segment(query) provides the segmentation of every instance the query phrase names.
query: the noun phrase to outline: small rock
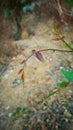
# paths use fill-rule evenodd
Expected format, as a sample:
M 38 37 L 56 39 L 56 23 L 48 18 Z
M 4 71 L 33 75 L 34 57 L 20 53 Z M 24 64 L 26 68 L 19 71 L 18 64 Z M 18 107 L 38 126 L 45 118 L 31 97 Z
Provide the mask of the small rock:
M 14 70 L 10 70 L 10 73 L 14 72 L 12 71 Z
M 19 78 L 17 81 L 18 85 L 19 84 L 22 82 Z
M 43 106 L 43 110 L 46 110 L 46 106 Z
M 67 110 L 65 110 L 64 115 L 69 118 L 72 116 Z
M 69 107 L 73 107 L 73 102 L 69 102 L 68 105 Z
M 9 113 L 8 116 L 10 118 L 11 118 L 13 113 Z
M 61 71 L 64 67 L 60 66 Z
M 46 119 L 47 124 L 49 121 L 49 119 Z
M 12 85 L 10 86 L 14 87 L 22 83 L 22 80 L 20 79 L 15 79 L 12 83 Z
M 52 61 L 52 58 L 50 58 L 49 61 Z
M 49 113 L 46 118 L 46 122 L 50 122 L 51 118 L 51 115 Z
M 66 117 L 65 120 L 64 118 L 65 122 L 69 122 L 69 121 Z
M 7 75 L 6 73 L 4 76 L 5 79 L 8 79 L 9 77 L 8 73 Z
M 11 59 L 15 60 L 17 58 L 14 57 Z
M 24 13 L 33 12 L 35 7 L 35 3 L 30 4 L 32 5 L 28 5 L 24 7 L 23 6 L 23 11 Z
M 69 93 L 73 93 L 73 91 L 72 90 L 68 90 Z
M 16 83 L 12 83 L 12 87 L 14 87 L 18 85 Z
M 62 110 L 58 108 L 58 109 L 55 110 L 56 113 L 63 115 L 63 110 Z

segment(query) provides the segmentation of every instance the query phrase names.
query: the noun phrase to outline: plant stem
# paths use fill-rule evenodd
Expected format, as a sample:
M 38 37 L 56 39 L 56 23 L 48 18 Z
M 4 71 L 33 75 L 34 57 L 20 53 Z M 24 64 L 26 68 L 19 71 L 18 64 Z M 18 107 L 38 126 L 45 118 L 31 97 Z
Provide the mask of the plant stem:
M 73 50 L 68 51 L 70 50 L 65 50 L 53 49 L 42 49 L 44 50 L 39 50 L 39 52 L 48 51 L 54 51 L 65 52 L 73 52 Z
M 41 49 L 43 50 L 38 50 L 38 52 L 42 52 L 49 51 L 53 51 L 56 52 L 54 51 L 63 52 L 73 52 L 73 50 L 66 50 L 54 49 Z M 35 54 L 33 53 L 28 57 L 27 58 L 25 61 L 26 63 L 28 60 L 29 59 Z

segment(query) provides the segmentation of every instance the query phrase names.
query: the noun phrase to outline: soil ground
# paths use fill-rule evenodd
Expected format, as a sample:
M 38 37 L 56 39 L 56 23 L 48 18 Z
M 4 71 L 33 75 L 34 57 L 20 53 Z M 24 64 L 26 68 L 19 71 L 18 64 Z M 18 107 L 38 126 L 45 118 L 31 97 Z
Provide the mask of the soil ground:
M 73 71 L 73 53 L 69 52 L 58 52 L 50 51 L 42 52 L 43 58 L 44 56 L 45 63 L 40 62 L 34 55 L 28 60 L 24 69 L 25 76 L 24 89 L 23 87 L 23 83 L 22 83 L 20 75 L 18 75 L 19 70 L 22 68 L 22 64 L 20 64 L 20 62 L 28 57 L 32 54 L 32 49 L 39 50 L 48 48 L 55 49 L 61 49 L 68 50 L 68 48 L 64 46 L 64 44 L 60 40 L 58 41 L 52 40 L 56 37 L 53 32 L 53 22 L 56 22 L 57 25 L 59 25 L 60 29 L 65 37 L 65 39 L 72 47 L 73 45 L 73 28 L 62 25 L 60 26 L 58 22 L 53 18 L 50 19 L 46 17 L 40 19 L 35 17 L 34 15 L 28 15 L 26 19 L 23 23 L 23 24 L 27 26 L 23 28 L 22 34 L 20 40 L 17 41 L 5 39 L 6 44 L 4 44 L 1 52 L 4 52 L 3 54 L 1 53 L 1 69 L 0 74 L 1 72 L 0 85 L 0 106 L 1 130 L 22 130 L 22 126 L 20 124 L 23 124 L 23 120 L 19 117 L 19 122 L 18 124 L 17 120 L 13 121 L 9 115 L 11 112 L 12 114 L 15 109 L 15 108 L 19 106 L 22 107 L 29 107 L 36 111 L 37 108 L 42 106 L 38 106 L 38 102 L 48 94 L 54 90 L 55 89 L 57 89 L 57 82 L 63 81 L 66 80 L 62 74 L 61 71 L 63 68 L 70 71 Z M 73 97 L 71 97 L 73 93 L 73 84 L 66 89 L 62 89 L 60 93 L 55 94 L 55 96 L 52 96 L 48 102 L 48 106 L 54 101 L 58 101 L 60 102 L 62 96 L 63 103 L 65 99 L 67 101 Z M 40 124 L 44 127 L 39 129 L 47 130 L 46 129 L 48 130 L 48 126 L 47 129 L 42 123 Z M 19 80 L 19 84 L 14 85 L 14 80 Z M 30 118 L 31 122 L 37 122 L 35 121 L 31 121 L 35 119 L 31 116 Z M 35 130 L 38 128 L 35 128 L 29 127 L 29 130 Z M 27 31 L 32 32 L 31 35 L 28 35 Z M 40 115 L 41 116 L 42 115 L 40 114 L 39 113 L 38 120 Z M 70 130 L 73 130 L 72 126 Z M 54 128 L 56 130 L 60 128 Z M 37 111 L 40 113 L 39 110 Z M 72 122 L 71 125 L 73 126 Z M 70 127 L 70 123 L 69 126 L 67 127 Z M 51 127 L 50 130 L 52 130 Z M 7 51 L 6 49 L 7 46 Z M 46 114 L 46 109 L 45 112 Z M 36 123 L 31 123 L 34 124 Z

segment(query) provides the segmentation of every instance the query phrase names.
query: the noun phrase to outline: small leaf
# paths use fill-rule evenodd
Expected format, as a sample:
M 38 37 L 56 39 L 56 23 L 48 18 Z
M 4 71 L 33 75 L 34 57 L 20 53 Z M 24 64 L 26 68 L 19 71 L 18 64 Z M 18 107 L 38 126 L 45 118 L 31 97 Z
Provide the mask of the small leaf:
M 25 60 L 24 60 L 20 63 L 23 64 L 27 61 Z
M 18 116 L 19 112 L 20 114 L 21 108 L 22 107 L 16 107 L 16 109 L 12 116 Z
M 20 69 L 18 73 L 18 74 L 22 74 L 21 73 L 23 70 L 24 69 Z
M 35 54 L 36 50 L 34 49 L 33 48 L 32 53 Z
M 21 107 L 16 107 L 16 112 L 17 112 L 21 111 Z
M 21 77 L 22 81 L 24 81 L 24 74 L 22 74 Z
M 35 53 L 36 58 L 42 62 L 44 61 L 42 54 L 38 51 Z
M 56 41 L 57 41 L 65 39 L 64 38 L 64 36 L 56 38 L 52 39 Z
M 57 41 L 61 39 L 58 38 L 53 38 L 55 39 L 51 39 Z
M 62 73 L 69 82 L 73 82 L 73 72 L 67 71 L 63 69 L 61 71 Z
M 60 82 L 62 83 L 57 83 L 57 86 L 61 88 L 67 87 L 69 84 L 69 82 Z
M 49 94 L 45 96 L 46 97 L 42 99 L 39 103 L 42 103 L 53 95 L 58 92 L 58 89 L 53 90 L 50 94 Z
M 38 51 L 34 53 L 36 54 L 35 55 L 38 60 L 42 62 L 44 62 L 44 60 L 42 54 Z
M 22 113 L 29 114 L 31 113 L 31 109 L 27 107 L 25 108 L 24 106 L 21 110 Z
M 52 26 L 55 34 L 59 34 L 59 31 L 56 24 L 54 23 L 53 22 Z

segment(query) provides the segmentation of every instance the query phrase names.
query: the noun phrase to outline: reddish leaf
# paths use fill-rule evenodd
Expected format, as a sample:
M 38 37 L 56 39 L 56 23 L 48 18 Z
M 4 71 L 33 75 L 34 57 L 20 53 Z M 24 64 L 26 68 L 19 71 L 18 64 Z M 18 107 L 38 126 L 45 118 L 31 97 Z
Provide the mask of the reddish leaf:
M 22 74 L 21 77 L 22 81 L 24 81 L 24 74 Z
M 53 38 L 55 39 L 51 39 L 57 41 L 61 39 L 58 38 Z
M 34 48 L 32 51 L 33 55 L 36 51 Z
M 23 64 L 27 61 L 25 60 L 24 60 L 20 63 Z
M 22 69 L 20 69 L 18 73 L 19 74 L 24 70 Z
M 59 38 L 55 38 L 52 40 L 60 41 L 58 40 L 63 40 L 64 38 L 64 36 L 63 36 Z
M 66 37 L 62 36 L 61 39 L 62 40 Z

